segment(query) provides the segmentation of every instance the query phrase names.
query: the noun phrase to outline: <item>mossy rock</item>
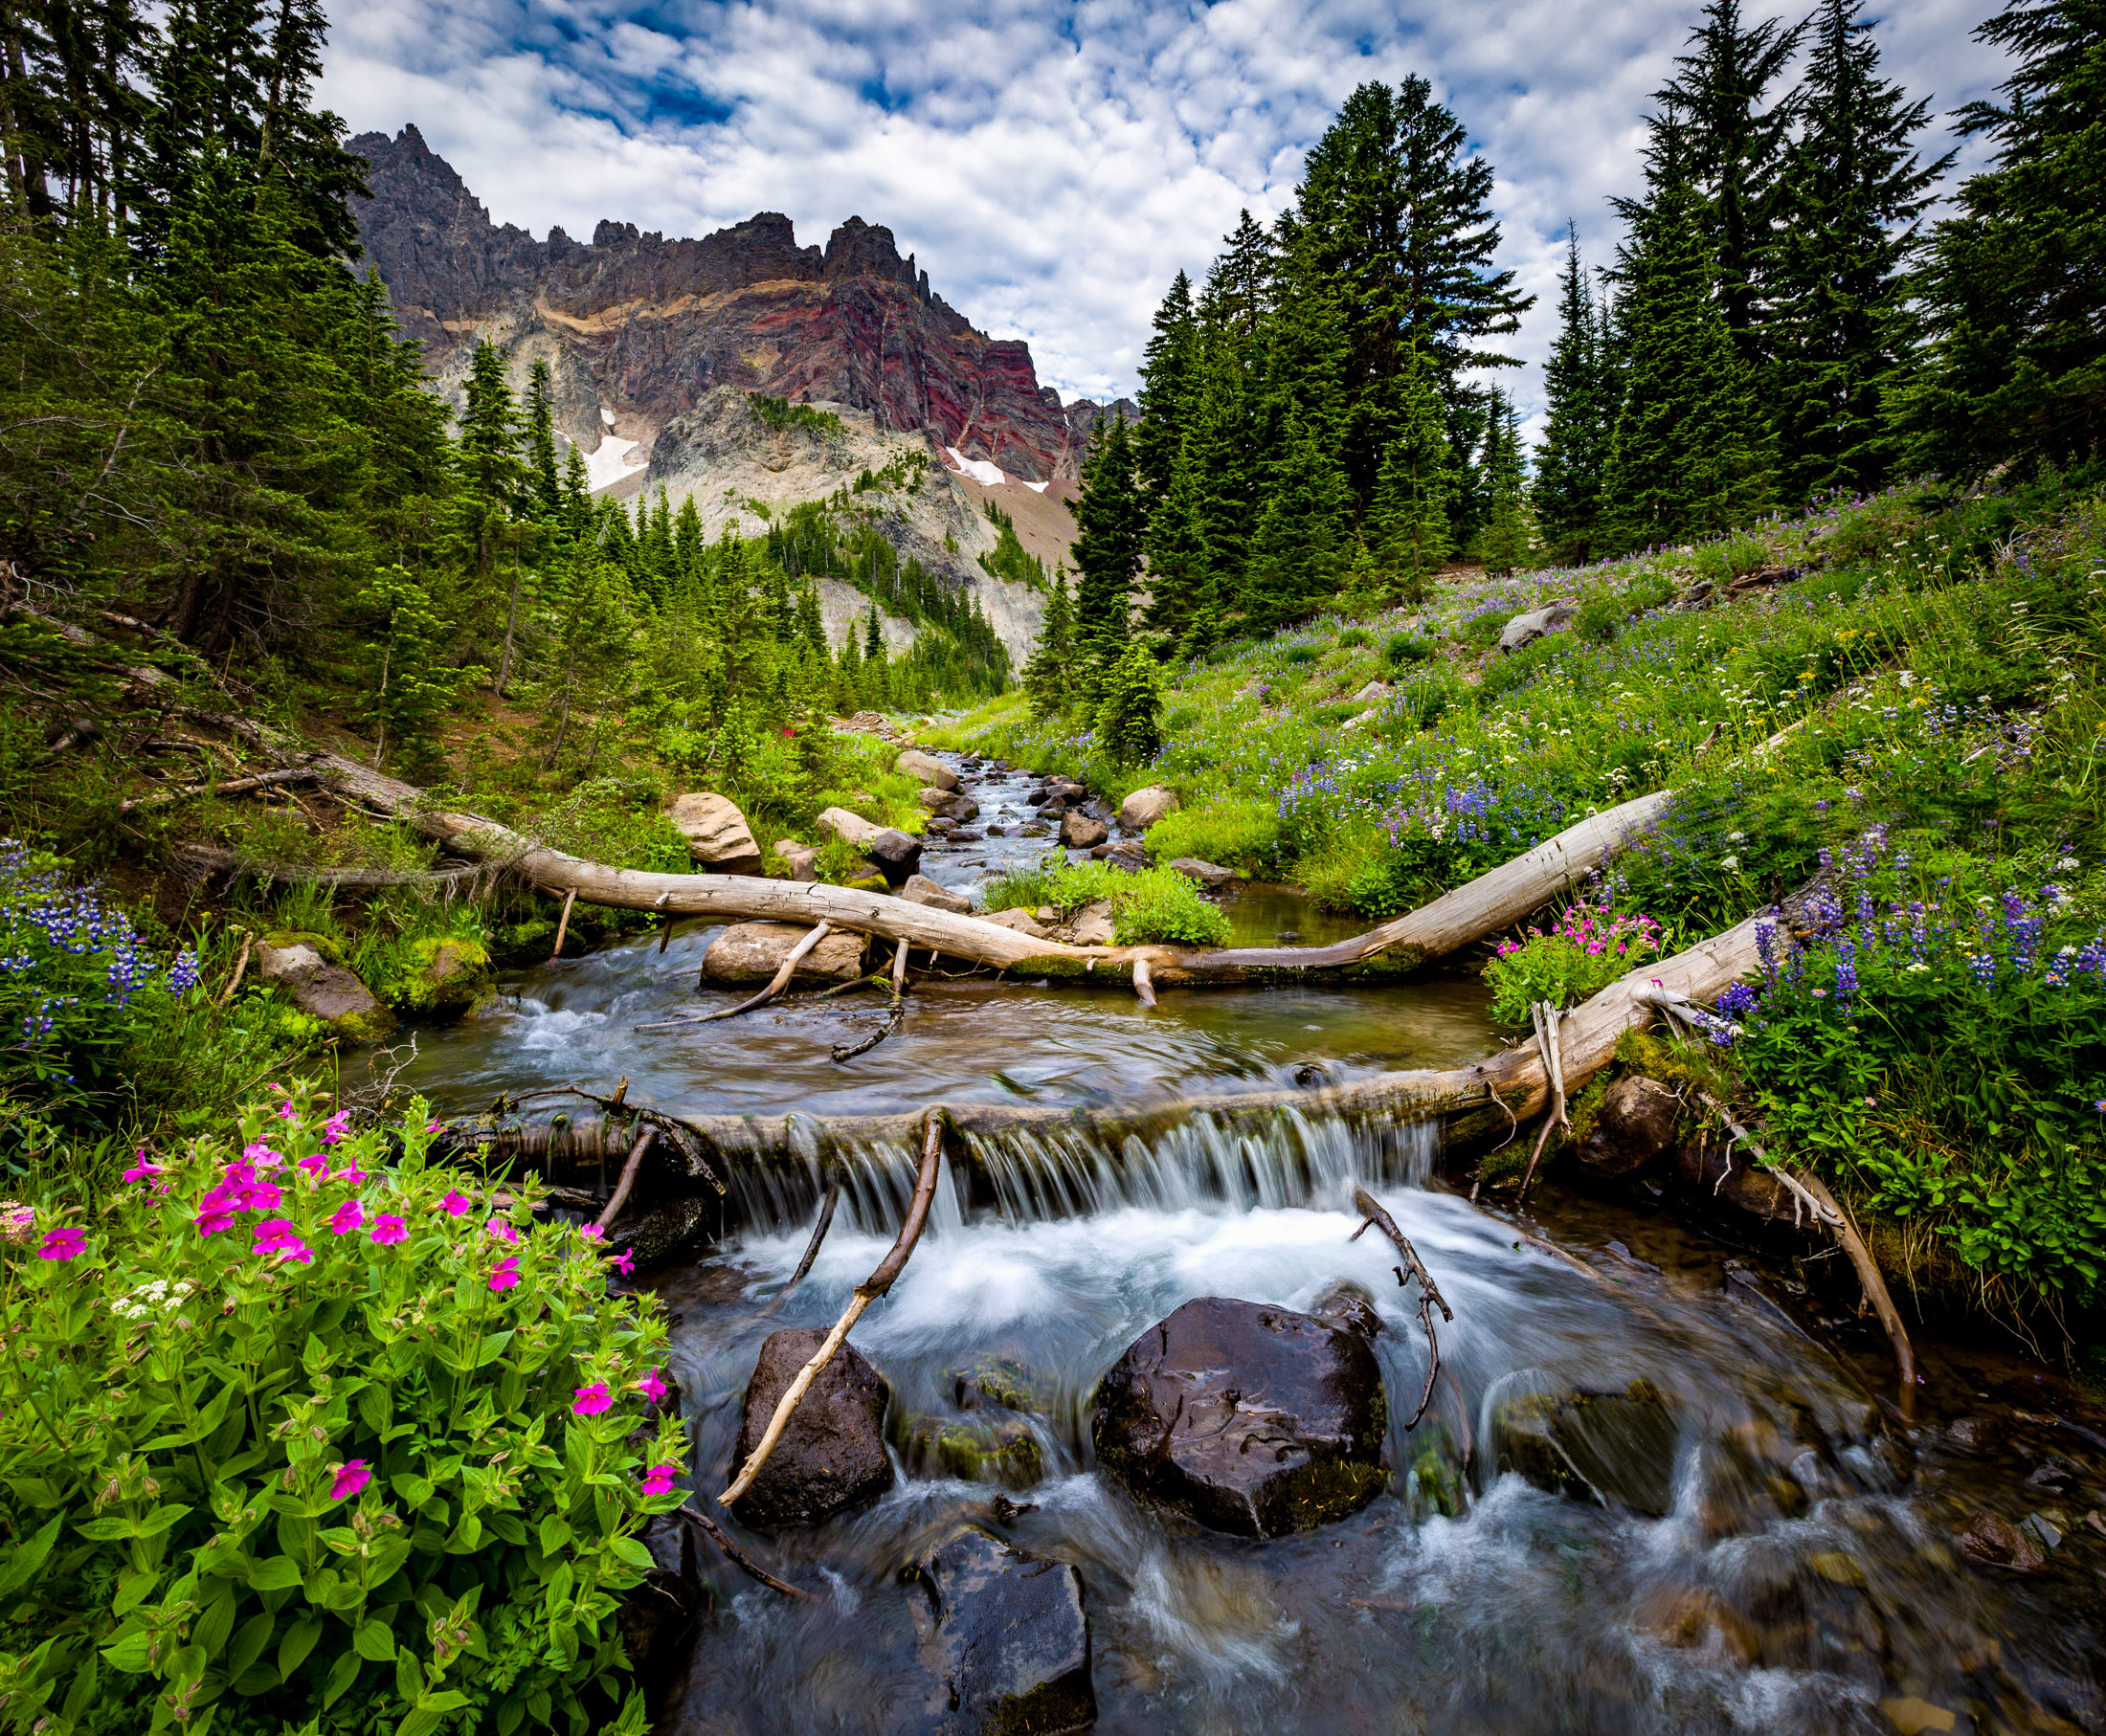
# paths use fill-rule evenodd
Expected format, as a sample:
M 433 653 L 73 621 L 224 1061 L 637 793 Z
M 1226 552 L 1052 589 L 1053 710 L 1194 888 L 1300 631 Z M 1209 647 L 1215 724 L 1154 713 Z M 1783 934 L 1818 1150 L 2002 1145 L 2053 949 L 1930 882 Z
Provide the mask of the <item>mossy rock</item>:
M 302 946 L 312 948 L 327 964 L 343 966 L 347 957 L 340 942 L 332 937 L 314 931 L 280 929 L 268 932 L 259 938 L 258 945 L 276 949 L 287 949 Z
M 1422 1513 L 1436 1513 L 1451 1519 L 1461 1516 L 1466 1502 L 1461 1466 L 1444 1431 L 1434 1425 L 1419 1439 L 1419 1451 L 1401 1480 L 1407 1503 Z
M 1011 1490 L 1024 1490 L 1042 1480 L 1045 1471 L 1043 1453 L 1037 1436 L 1019 1416 L 992 1423 L 975 1419 L 905 1415 L 895 1412 L 890 1432 L 893 1444 L 910 1474 L 927 1477 L 939 1476 L 974 1482 L 997 1484 Z
M 1638 1378 L 1621 1391 L 1579 1391 L 1525 1370 L 1505 1380 L 1491 1400 L 1492 1462 L 1498 1471 L 1513 1471 L 1537 1487 L 1655 1518 L 1671 1511 L 1680 1423 L 1651 1382 Z
M 953 1402 L 963 1411 L 993 1407 L 1022 1414 L 1045 1414 L 1049 1409 L 1049 1402 L 1023 1363 L 1008 1357 L 983 1354 L 967 1367 L 948 1370 L 945 1377 L 953 1387 Z
M 488 990 L 491 973 L 490 950 L 479 940 L 450 937 L 429 937 L 411 944 L 404 958 L 385 985 L 384 997 L 396 1009 L 441 1020 L 457 1018 L 472 1009 Z

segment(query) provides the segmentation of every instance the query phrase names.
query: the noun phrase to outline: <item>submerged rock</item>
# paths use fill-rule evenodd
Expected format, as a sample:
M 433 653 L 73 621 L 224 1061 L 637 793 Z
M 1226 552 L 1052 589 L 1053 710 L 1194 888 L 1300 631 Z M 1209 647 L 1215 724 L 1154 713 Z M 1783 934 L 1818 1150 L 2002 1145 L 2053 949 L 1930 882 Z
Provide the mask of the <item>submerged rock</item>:
M 1384 1329 L 1374 1295 L 1363 1285 L 1352 1280 L 1339 1280 L 1329 1286 L 1310 1304 L 1309 1313 L 1315 1318 L 1371 1340 Z
M 374 1042 L 394 1031 L 395 1017 L 354 973 L 327 956 L 334 946 L 322 936 L 280 931 L 266 936 L 257 948 L 258 970 L 261 979 L 279 988 L 300 1012 L 324 1023 L 338 1041 Z
M 1074 1567 L 1032 1556 L 975 1525 L 961 1527 L 907 1569 L 922 1656 L 938 1681 L 930 1703 L 930 1722 L 914 1727 L 950 1736 L 1048 1736 L 1089 1728 L 1097 1715 L 1090 1677 L 1090 1644 L 1081 1575 Z
M 908 1474 L 997 1484 L 1006 1489 L 1021 1491 L 1038 1483 L 1044 1476 L 1044 1457 L 1039 1438 L 1021 1417 L 981 1418 L 918 1416 L 900 1419 L 891 1436 Z
M 712 792 L 692 792 L 676 797 L 667 814 L 675 827 L 686 837 L 691 857 L 712 872 L 742 875 L 755 875 L 761 872 L 763 857 L 741 810 L 728 798 Z
M 1270 1537 L 1310 1529 L 1355 1511 L 1381 1491 L 1389 1480 L 1380 1460 L 1388 1415 L 1380 1369 L 1367 1338 L 1310 1315 L 1229 1298 L 1201 1298 L 1187 1303 L 1136 1340 L 1104 1378 L 1095 1394 L 1094 1442 L 1100 1463 L 1136 1494 L 1182 1510 L 1210 1528 L 1246 1536 Z
M 690 1525 L 672 1514 L 650 1517 L 639 1538 L 654 1562 L 639 1583 L 625 1592 L 616 1612 L 617 1630 L 639 1684 L 654 1701 L 673 1683 L 688 1658 L 685 1642 L 703 1604 L 703 1587 Z
M 1631 1075 L 1610 1084 L 1580 1150 L 1580 1161 L 1588 1169 L 1605 1176 L 1622 1176 L 1640 1170 L 1672 1146 L 1681 1104 L 1670 1087 L 1648 1078 Z
M 811 933 L 809 928 L 794 924 L 753 922 L 729 924 L 710 943 L 702 962 L 702 975 L 708 981 L 728 984 L 764 983 L 771 980 L 789 953 Z M 848 981 L 861 974 L 864 936 L 837 930 L 824 936 L 798 963 L 792 985 Z
M 763 1530 L 814 1525 L 882 1495 L 895 1480 L 885 1444 L 883 1422 L 889 1391 L 884 1379 L 852 1345 L 843 1344 L 802 1399 L 760 1475 L 734 1506 L 740 1522 Z M 764 1342 L 746 1393 L 731 1474 L 756 1447 L 779 1398 L 828 1335 L 822 1328 L 788 1328 L 774 1332 Z
M 1658 1391 L 1647 1380 L 1635 1380 L 1622 1391 L 1585 1392 L 1546 1383 L 1526 1371 L 1501 1382 L 1491 1400 L 1491 1455 L 1495 1471 L 1515 1471 L 1537 1487 L 1595 1501 L 1605 1506 L 1660 1518 L 1671 1510 L 1679 1424 Z
M 2039 1572 L 2046 1565 L 2046 1553 L 2034 1536 L 1999 1516 L 1983 1512 L 1955 1539 L 1963 1552 L 1978 1562 L 2021 1573 Z
M 1804 1205 L 1775 1174 L 1749 1160 L 1743 1147 L 1715 1133 L 1679 1146 L 1674 1155 L 1674 1173 L 1692 1196 L 1702 1203 L 1728 1205 L 1763 1219 L 1801 1226 L 1811 1225 Z

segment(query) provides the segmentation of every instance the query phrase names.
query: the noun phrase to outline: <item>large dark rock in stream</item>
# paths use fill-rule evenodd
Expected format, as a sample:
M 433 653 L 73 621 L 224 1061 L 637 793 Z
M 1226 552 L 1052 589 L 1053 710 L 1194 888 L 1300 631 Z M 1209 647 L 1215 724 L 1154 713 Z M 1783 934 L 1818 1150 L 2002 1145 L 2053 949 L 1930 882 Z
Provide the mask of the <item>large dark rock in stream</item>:
M 1659 1518 L 1672 1509 L 1679 1424 L 1659 1391 L 1642 1378 L 1616 1391 L 1580 1391 L 1528 1371 L 1504 1379 L 1490 1396 L 1492 1462 L 1497 1472 L 1514 1471 L 1540 1488 L 1594 1501 L 1610 1508 Z
M 772 1529 L 815 1525 L 885 1493 L 894 1481 L 893 1467 L 885 1450 L 883 1424 L 888 1393 L 885 1380 L 852 1345 L 843 1344 L 802 1399 L 760 1475 L 735 1504 L 739 1521 L 755 1528 Z M 818 1328 L 789 1328 L 773 1332 L 764 1343 L 747 1391 L 732 1463 L 735 1470 L 756 1447 L 780 1397 L 828 1335 Z
M 1605 1177 L 1632 1174 L 1656 1160 L 1673 1145 L 1681 1103 L 1670 1087 L 1649 1078 L 1631 1076 L 1616 1080 L 1607 1090 L 1579 1152 L 1583 1167 Z
M 1097 1715 L 1090 1676 L 1090 1641 L 1083 1603 L 1083 1583 L 1075 1568 L 1030 1555 L 970 1525 L 955 1532 L 908 1569 L 915 1623 L 924 1658 L 937 1679 L 928 1722 L 913 1728 L 945 1736 L 1046 1736 L 1089 1728 Z
M 1273 1537 L 1312 1528 L 1354 1512 L 1385 1488 L 1389 1476 L 1380 1461 L 1388 1413 L 1380 1370 L 1367 1336 L 1307 1314 L 1223 1297 L 1191 1301 L 1133 1342 L 1097 1389 L 1094 1440 L 1099 1462 L 1136 1494 L 1179 1509 L 1210 1528 L 1245 1536 Z

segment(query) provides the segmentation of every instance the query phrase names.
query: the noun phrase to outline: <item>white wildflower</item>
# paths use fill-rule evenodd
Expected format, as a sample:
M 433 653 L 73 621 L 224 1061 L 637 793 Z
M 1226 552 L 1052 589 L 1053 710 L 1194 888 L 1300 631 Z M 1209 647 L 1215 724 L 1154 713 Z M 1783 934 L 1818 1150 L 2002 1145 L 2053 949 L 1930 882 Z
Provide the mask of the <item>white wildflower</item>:
M 1722 871 L 1735 871 L 1739 867 L 1739 860 L 1736 855 L 1729 855 L 1721 859 L 1718 865 Z
M 2079 859 L 2072 856 L 2065 856 L 2057 859 L 2056 866 L 2058 870 L 2067 871 L 2076 871 L 2080 866 Z

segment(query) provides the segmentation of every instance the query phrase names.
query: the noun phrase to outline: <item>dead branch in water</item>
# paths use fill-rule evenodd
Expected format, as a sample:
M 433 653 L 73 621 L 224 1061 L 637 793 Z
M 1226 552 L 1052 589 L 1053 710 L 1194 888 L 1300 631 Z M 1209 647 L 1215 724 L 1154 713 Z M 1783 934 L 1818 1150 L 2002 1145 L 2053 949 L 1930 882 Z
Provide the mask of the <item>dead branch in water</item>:
M 1524 1203 L 1539 1160 L 1553 1132 L 1568 1124 L 1558 1029 L 1563 1015 L 1548 1001 L 1533 1004 L 1531 1010 L 1540 1054 L 1545 1057 L 1552 1087 L 1551 1105 L 1522 1178 L 1518 1199 Z
M 904 1268 L 925 1228 L 939 1171 L 942 1144 L 942 1120 L 936 1110 L 926 1111 L 926 1135 L 916 1185 L 903 1226 L 889 1251 L 867 1280 L 856 1287 L 849 1303 L 819 1348 L 785 1390 L 759 1442 L 734 1480 L 718 1500 L 728 1506 L 747 1491 L 775 1447 L 798 1403 L 831 1360 L 869 1303 L 885 1294 Z
M 716 1545 L 725 1556 L 749 1576 L 777 1591 L 801 1601 L 812 1602 L 823 1601 L 818 1596 L 779 1578 L 763 1569 L 729 1535 L 718 1523 L 690 1504 L 683 1503 L 676 1512 L 677 1516 L 692 1524 Z
M 763 1320 L 772 1317 L 806 1277 L 830 1228 L 839 1202 L 840 1183 L 837 1176 L 829 1182 L 814 1230 L 796 1268 L 788 1281 L 757 1318 Z
M 658 1136 L 655 1126 L 647 1125 L 638 1137 L 629 1151 L 616 1187 L 604 1209 L 595 1221 L 602 1231 L 616 1222 L 621 1210 L 627 1203 L 638 1176 L 642 1159 Z
M 1452 1324 L 1453 1315 L 1410 1241 L 1384 1208 L 1363 1187 L 1354 1187 L 1354 1204 L 1365 1220 L 1348 1240 L 1356 1239 L 1371 1226 L 1379 1229 L 1400 1252 L 1410 1275 L 1420 1281 L 1419 1317 L 1429 1347 L 1429 1367 L 1420 1405 L 1406 1425 L 1407 1432 L 1414 1429 L 1426 1412 L 1441 1367 L 1438 1343 L 1431 1318 L 1431 1307 L 1438 1306 L 1445 1321 Z M 1400 1288 L 1408 1290 L 1407 1270 L 1400 1268 L 1395 1270 Z
M 851 1045 L 833 1047 L 830 1052 L 830 1059 L 837 1064 L 855 1058 L 879 1045 L 895 1031 L 904 1017 L 907 982 L 907 943 L 903 940 L 897 946 L 890 979 L 890 1002 L 883 1022 L 875 1032 Z M 873 977 L 871 981 L 883 980 Z
M 760 991 L 733 1007 L 704 1014 L 692 1015 L 634 1027 L 639 1033 L 674 1030 L 732 1017 L 764 1005 L 780 995 L 789 985 L 797 967 L 831 930 L 831 924 L 823 919 L 798 941 L 779 965 L 774 974 Z

